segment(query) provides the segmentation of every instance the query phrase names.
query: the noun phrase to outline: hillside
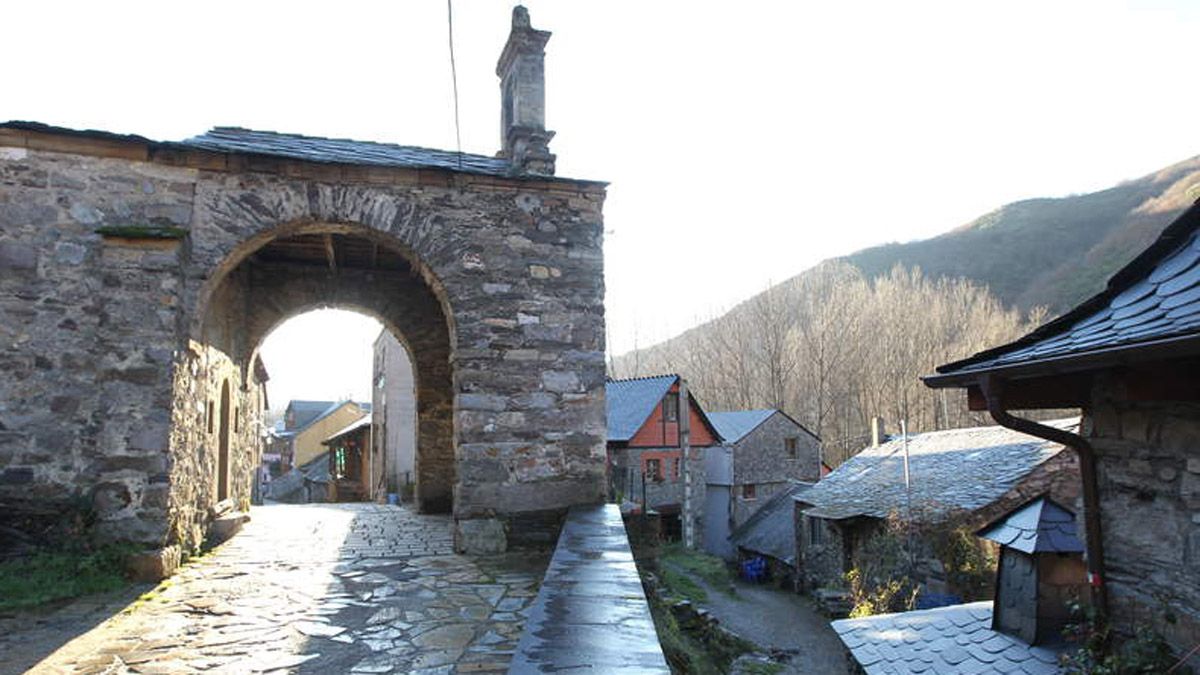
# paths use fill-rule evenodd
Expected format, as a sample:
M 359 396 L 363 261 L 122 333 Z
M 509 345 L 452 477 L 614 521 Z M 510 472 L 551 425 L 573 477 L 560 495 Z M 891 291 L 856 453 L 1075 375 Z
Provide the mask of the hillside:
M 731 410 L 770 407 L 784 409 L 823 438 L 833 460 L 857 448 L 872 416 L 908 421 L 910 429 L 940 429 L 987 422 L 968 413 L 959 393 L 933 392 L 920 385 L 919 377 L 938 365 L 1017 338 L 1046 318 L 1040 307 L 1055 316 L 1100 289 L 1111 274 L 1137 254 L 1200 193 L 1200 161 L 1200 156 L 1100 192 L 1054 199 L 1035 199 L 1012 203 L 932 240 L 887 244 L 823 262 L 735 306 L 728 312 L 658 345 L 619 356 L 610 365 L 611 377 L 628 377 L 667 372 L 681 372 L 693 382 L 693 392 L 712 410 Z
M 963 277 L 987 286 L 1004 304 L 1025 310 L 1043 304 L 1054 316 L 1101 289 L 1108 276 L 1152 241 L 1168 222 L 1200 195 L 1200 157 L 1195 157 L 1147 176 L 1098 192 L 1062 198 L 1030 199 L 1006 205 L 948 233 L 926 240 L 901 244 L 893 243 L 862 250 L 843 259 L 872 278 L 888 272 L 894 265 L 919 266 L 929 277 Z
M 896 266 L 919 267 L 928 278 L 965 278 L 988 288 L 1004 305 L 1025 311 L 1043 305 L 1053 317 L 1102 289 L 1108 277 L 1146 247 L 1173 218 L 1200 196 L 1200 155 L 1142 177 L 1099 192 L 1058 198 L 1029 199 L 1009 204 L 935 238 L 905 243 L 889 243 L 860 251 L 836 260 L 850 264 L 871 279 L 887 273 Z M 683 337 L 695 337 L 744 314 L 763 294 L 742 302 L 725 314 L 660 344 L 639 350 L 651 362 L 662 361 L 654 357 Z M 827 260 L 771 288 L 794 301 L 797 290 L 821 285 L 805 284 L 806 279 L 836 261 Z M 619 375 L 627 375 L 638 356 L 630 352 L 617 358 Z

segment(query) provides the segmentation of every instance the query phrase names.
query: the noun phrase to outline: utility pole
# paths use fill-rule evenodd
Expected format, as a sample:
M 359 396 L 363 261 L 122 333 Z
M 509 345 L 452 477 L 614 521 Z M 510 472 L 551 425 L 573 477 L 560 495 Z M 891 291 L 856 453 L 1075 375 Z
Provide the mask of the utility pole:
M 681 450 L 681 471 L 683 482 L 683 506 L 682 510 L 684 543 L 687 549 L 693 549 L 695 544 L 694 537 L 691 472 L 689 466 L 690 444 L 690 416 L 688 391 L 686 379 L 679 377 L 678 429 L 679 443 Z

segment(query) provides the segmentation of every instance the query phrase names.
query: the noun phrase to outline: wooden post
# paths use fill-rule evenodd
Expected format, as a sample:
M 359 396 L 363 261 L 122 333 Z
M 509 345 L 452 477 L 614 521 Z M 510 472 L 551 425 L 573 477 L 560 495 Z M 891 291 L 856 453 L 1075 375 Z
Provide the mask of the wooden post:
M 679 443 L 681 450 L 681 471 L 683 482 L 683 500 L 682 511 L 684 544 L 689 549 L 693 549 L 695 545 L 694 537 L 691 474 L 689 467 L 690 445 L 690 416 L 688 390 L 686 379 L 680 377 L 679 382 L 678 428 L 679 432 Z

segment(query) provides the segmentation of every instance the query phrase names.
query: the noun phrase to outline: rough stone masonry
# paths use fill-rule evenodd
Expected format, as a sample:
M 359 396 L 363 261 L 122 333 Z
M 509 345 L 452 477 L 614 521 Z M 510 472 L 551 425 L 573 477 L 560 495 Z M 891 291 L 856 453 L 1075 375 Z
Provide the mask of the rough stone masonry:
M 498 551 L 543 514 L 602 500 L 605 468 L 602 183 L 556 178 L 543 119 L 542 59 L 548 33 L 533 29 L 521 7 L 498 67 L 502 86 L 503 150 L 494 158 L 405 147 L 222 128 L 180 144 L 22 123 L 0 124 L 0 497 L 6 517 L 84 503 L 97 510 L 102 531 L 174 554 L 198 546 L 219 503 L 246 504 L 259 449 L 266 371 L 256 354 L 270 329 L 295 314 L 325 305 L 355 309 L 379 318 L 413 354 L 418 390 L 417 500 L 422 510 L 454 512 L 459 551 Z

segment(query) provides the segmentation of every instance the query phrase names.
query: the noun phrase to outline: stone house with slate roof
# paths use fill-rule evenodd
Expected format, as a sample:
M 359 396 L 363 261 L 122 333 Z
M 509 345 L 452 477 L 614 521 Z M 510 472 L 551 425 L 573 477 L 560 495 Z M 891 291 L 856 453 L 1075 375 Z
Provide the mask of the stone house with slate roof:
M 623 497 L 623 501 L 673 517 L 664 523 L 677 525 L 683 501 L 683 475 L 680 421 L 683 408 L 688 412 L 690 446 L 696 450 L 690 458 L 698 520 L 703 497 L 703 449 L 718 444 L 721 438 L 704 411 L 689 392 L 686 405 L 681 405 L 681 378 L 674 374 L 623 380 L 608 380 L 606 384 L 609 477 L 612 493 Z
M 789 480 L 784 488 L 778 490 L 768 499 L 745 521 L 733 530 L 728 539 L 738 558 L 743 559 L 761 556 L 767 560 L 771 579 L 780 586 L 795 590 L 797 586 L 796 571 L 796 531 L 794 518 L 795 504 L 813 484 Z
M 933 526 L 954 518 L 976 528 L 1016 505 L 1045 493 L 1071 504 L 1080 490 L 1076 457 L 1057 444 L 996 426 L 937 431 L 911 435 L 907 440 L 911 489 L 906 492 L 904 478 L 905 440 L 900 436 L 861 451 L 795 498 L 796 573 L 805 588 L 842 587 L 859 549 L 885 529 L 889 515 L 908 516 L 921 526 Z M 918 559 L 917 580 L 927 593 L 944 594 L 948 592 L 940 565 L 929 552 Z M 1063 420 L 1052 423 L 1058 429 L 1076 428 L 1077 420 Z
M 728 471 L 731 477 L 725 513 L 732 529 L 738 527 L 778 492 L 788 489 L 791 481 L 814 482 L 820 479 L 822 458 L 820 439 L 784 412 L 774 409 L 707 413 L 729 452 L 722 455 L 732 464 Z M 713 502 L 714 490 L 706 490 L 706 498 Z M 706 519 L 715 516 L 706 510 Z
M 453 514 L 456 550 L 475 553 L 501 552 L 511 540 L 543 539 L 572 505 L 601 503 L 605 496 L 603 216 L 605 183 L 557 176 L 545 118 L 544 58 L 550 33 L 532 28 L 526 8 L 517 7 L 498 63 L 501 133 L 498 154 L 483 155 L 392 144 L 223 127 L 177 142 L 18 121 L 0 123 L 0 331 L 8 345 L 0 366 L 0 499 L 11 512 L 50 513 L 76 495 L 92 499 L 101 535 L 142 544 L 150 566 L 165 570 L 204 540 L 219 502 L 247 503 L 259 459 L 262 408 L 255 364 L 264 337 L 281 322 L 316 307 L 342 307 L 372 316 L 407 346 L 414 359 L 417 418 L 414 503 L 423 512 Z
M 1110 279 L 1105 290 L 1021 339 L 939 367 L 936 374 L 924 378 L 928 387 L 966 387 L 971 410 L 987 410 L 1000 424 L 1067 445 L 1080 456 L 1086 559 L 1095 601 L 1118 632 L 1129 634 L 1148 623 L 1161 632 L 1181 655 L 1200 645 L 1200 206 L 1195 204 L 1164 230 L 1156 241 Z M 1011 414 L 1010 410 L 1081 407 L 1083 420 L 1078 433 L 1064 433 Z M 1193 652 L 1188 665 L 1198 668 L 1200 660 Z M 1174 622 L 1163 621 L 1166 612 L 1173 614 Z

